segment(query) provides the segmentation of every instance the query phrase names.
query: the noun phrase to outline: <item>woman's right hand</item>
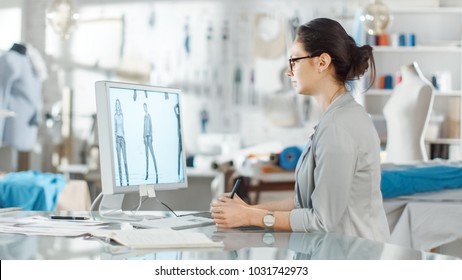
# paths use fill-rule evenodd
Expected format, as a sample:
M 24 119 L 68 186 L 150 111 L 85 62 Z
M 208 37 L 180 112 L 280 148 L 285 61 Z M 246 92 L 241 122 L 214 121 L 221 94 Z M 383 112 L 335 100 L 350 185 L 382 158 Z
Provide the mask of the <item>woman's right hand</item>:
M 234 195 L 233 197 L 233 201 L 238 204 L 241 205 L 248 207 L 250 206 L 237 195 Z M 218 200 L 219 201 L 224 201 L 224 198 L 230 198 L 230 193 L 225 193 L 219 197 Z

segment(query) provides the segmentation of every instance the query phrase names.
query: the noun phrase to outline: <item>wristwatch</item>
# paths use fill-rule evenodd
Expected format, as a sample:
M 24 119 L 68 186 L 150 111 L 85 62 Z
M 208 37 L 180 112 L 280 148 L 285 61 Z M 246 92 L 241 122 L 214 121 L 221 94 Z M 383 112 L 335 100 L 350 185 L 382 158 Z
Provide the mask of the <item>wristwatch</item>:
M 274 245 L 275 241 L 275 236 L 274 238 L 273 234 L 266 232 L 268 233 L 265 233 L 262 237 L 262 241 L 266 246 L 271 247 Z
M 274 215 L 272 211 L 268 211 L 264 217 L 263 220 L 263 224 L 264 224 L 266 228 L 271 228 L 273 227 L 275 223 L 275 219 Z

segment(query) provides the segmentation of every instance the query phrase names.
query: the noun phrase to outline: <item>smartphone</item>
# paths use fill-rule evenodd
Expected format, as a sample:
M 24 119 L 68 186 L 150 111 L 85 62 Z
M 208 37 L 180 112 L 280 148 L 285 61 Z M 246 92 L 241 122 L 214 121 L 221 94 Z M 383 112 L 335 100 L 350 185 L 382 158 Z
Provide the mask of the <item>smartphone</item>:
M 65 220 L 88 220 L 89 218 L 90 217 L 73 216 L 50 216 L 50 219 Z

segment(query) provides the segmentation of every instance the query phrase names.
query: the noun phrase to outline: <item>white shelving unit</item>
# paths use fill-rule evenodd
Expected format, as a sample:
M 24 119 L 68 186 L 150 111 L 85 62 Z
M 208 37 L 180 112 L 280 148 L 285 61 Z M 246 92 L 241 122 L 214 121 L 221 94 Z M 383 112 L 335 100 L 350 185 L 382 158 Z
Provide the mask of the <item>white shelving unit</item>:
M 401 66 L 417 62 L 425 77 L 430 81 L 432 76 L 441 71 L 449 71 L 451 75 L 451 91 L 435 91 L 435 99 L 432 114 L 440 119 L 444 119 L 440 126 L 439 134 L 435 129 L 435 118 L 431 119 L 429 129 L 433 129 L 433 135 L 427 135 L 426 142 L 429 148 L 431 144 L 447 144 L 449 149 L 449 159 L 462 160 L 462 128 L 461 123 L 462 115 L 461 111 L 462 107 L 462 7 L 436 7 L 434 8 L 409 8 L 393 10 L 393 21 L 388 33 L 404 34 L 407 40 L 410 33 L 415 34 L 416 46 L 410 47 L 374 46 L 374 53 L 377 71 L 377 77 L 384 75 L 396 76 Z M 386 126 L 382 111 L 385 104 L 393 91 L 389 89 L 371 89 L 364 95 L 364 105 L 367 111 L 372 115 L 383 144 L 386 144 Z

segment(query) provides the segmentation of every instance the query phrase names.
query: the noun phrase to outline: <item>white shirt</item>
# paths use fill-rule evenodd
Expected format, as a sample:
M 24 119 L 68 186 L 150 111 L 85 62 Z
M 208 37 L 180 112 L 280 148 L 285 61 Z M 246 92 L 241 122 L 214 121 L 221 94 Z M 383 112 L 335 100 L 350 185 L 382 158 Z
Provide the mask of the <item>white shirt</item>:
M 334 101 L 323 115 L 310 142 L 300 158 L 296 171 L 295 209 L 291 210 L 290 221 L 292 231 L 317 232 L 334 232 L 379 241 L 387 241 L 390 235 L 380 189 L 380 181 L 381 175 L 379 154 L 380 150 L 379 138 L 371 120 L 363 107 L 356 103 L 351 94 L 343 94 Z

